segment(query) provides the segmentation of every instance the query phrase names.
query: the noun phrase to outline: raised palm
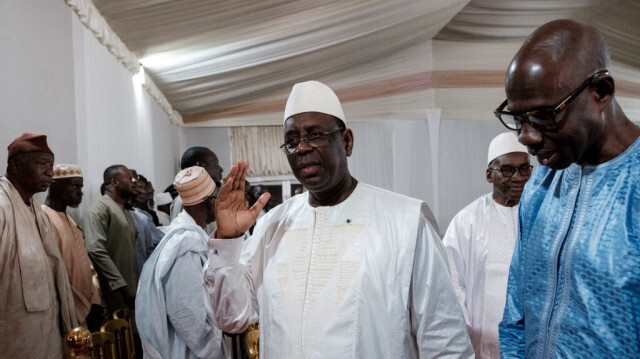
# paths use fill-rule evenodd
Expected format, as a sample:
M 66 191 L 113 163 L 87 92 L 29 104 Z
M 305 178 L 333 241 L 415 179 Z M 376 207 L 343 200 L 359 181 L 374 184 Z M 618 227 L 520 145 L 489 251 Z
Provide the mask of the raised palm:
M 215 209 L 216 213 L 217 229 L 216 238 L 236 238 L 242 236 L 253 225 L 259 214 L 270 198 L 270 193 L 263 193 L 253 206 L 248 207 L 245 201 L 245 180 L 249 165 L 247 161 L 238 161 L 231 169 L 223 184 L 217 197 Z

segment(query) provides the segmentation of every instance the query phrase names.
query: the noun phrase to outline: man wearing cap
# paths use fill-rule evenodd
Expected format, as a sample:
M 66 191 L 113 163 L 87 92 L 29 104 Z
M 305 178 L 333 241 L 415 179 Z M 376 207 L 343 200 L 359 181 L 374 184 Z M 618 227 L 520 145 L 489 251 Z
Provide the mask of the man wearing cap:
M 220 192 L 216 206 L 217 226 L 216 239 L 210 240 L 209 261 L 204 273 L 205 285 L 218 327 L 225 332 L 237 333 L 260 320 L 260 358 L 380 358 L 473 357 L 473 352 L 448 271 L 445 251 L 434 227 L 433 216 L 424 202 L 359 182 L 349 174 L 347 158 L 352 152 L 354 139 L 352 131 L 346 128 L 345 119 L 339 100 L 330 88 L 316 80 L 295 85 L 286 105 L 284 120 L 284 151 L 295 176 L 308 191 L 293 197 L 268 212 L 257 224 L 251 237 L 243 244 L 243 236 L 268 200 L 269 194 L 263 194 L 250 209 L 244 203 L 244 187 L 248 164 L 240 161 L 231 170 Z
M 542 25 L 526 40 L 509 65 L 505 81 L 506 98 L 495 112 L 504 125 L 518 134 L 519 140 L 541 164 L 529 181 L 520 201 L 519 230 L 510 270 L 505 311 L 499 328 L 501 353 L 504 357 L 551 358 L 638 358 L 640 348 L 640 128 L 629 119 L 615 98 L 616 83 L 609 70 L 609 48 L 603 36 L 595 27 L 564 19 Z
M 63 260 L 57 245 L 56 234 L 33 195 L 47 190 L 52 182 L 54 154 L 47 145 L 46 136 L 25 133 L 13 141 L 8 147 L 8 162 L 6 175 L 0 178 L 0 279 L 0 325 L 1 355 L 8 358 L 63 358 L 62 338 L 68 331 L 77 326 L 72 292 Z
M 215 153 L 208 148 L 199 146 L 188 148 L 183 154 L 181 160 L 181 169 L 185 169 L 189 167 L 196 166 L 203 167 L 219 188 L 221 184 L 223 170 Z M 183 209 L 181 196 L 177 196 L 171 205 L 170 212 L 171 220 L 173 220 Z M 207 227 L 207 233 L 212 233 L 215 229 L 215 223 L 213 222 Z
M 106 305 L 109 317 L 115 310 L 125 308 L 134 309 L 134 303 L 139 275 L 138 271 L 136 253 L 137 245 L 137 234 L 133 219 L 130 214 L 125 208 L 125 204 L 137 194 L 135 185 L 136 181 L 129 169 L 123 165 L 114 165 L 107 168 L 103 174 L 103 182 L 105 186 L 105 194 L 90 204 L 86 211 L 83 222 L 87 250 L 97 272 L 101 290 L 103 302 Z
M 170 193 L 166 192 L 162 192 L 155 195 L 155 202 L 158 210 L 157 215 L 161 226 L 167 226 L 171 223 L 171 219 L 169 214 L 170 212 L 170 206 L 173 200 Z
M 137 297 L 136 321 L 142 342 L 145 357 L 157 359 L 166 358 L 224 358 L 224 353 L 221 346 L 222 334 L 207 315 L 204 298 L 202 294 L 202 268 L 207 259 L 207 235 L 203 229 L 215 218 L 215 201 L 216 185 L 204 168 L 195 166 L 180 171 L 175 178 L 174 185 L 183 201 L 184 209 L 167 229 L 166 234 L 143 268 Z
M 165 234 L 157 228 L 153 222 L 152 216 L 146 211 L 140 208 L 140 204 L 146 201 L 147 197 L 146 188 L 146 179 L 142 180 L 143 176 L 139 175 L 135 169 L 129 169 L 136 180 L 135 190 L 137 194 L 129 200 L 126 207 L 134 221 L 137 233 L 137 262 L 138 274 L 141 273 L 143 265 L 150 256 L 156 246 Z
M 102 307 L 98 289 L 93 282 L 93 269 L 86 248 L 82 232 L 73 219 L 66 212 L 67 207 L 77 208 L 82 200 L 83 177 L 81 169 L 76 165 L 58 164 L 53 167 L 53 180 L 50 186 L 46 200 L 42 207 L 57 235 L 58 243 L 67 271 L 73 293 L 76 317 L 80 326 L 86 326 L 89 321 L 91 330 L 98 330 L 102 320 Z M 90 311 L 92 314 L 89 319 Z
M 530 177 L 532 168 L 526 148 L 518 142 L 517 137 L 512 133 L 502 133 L 494 138 L 489 146 L 486 174 L 487 181 L 493 185 L 493 191 L 478 198 L 459 212 L 452 220 L 443 238 L 454 287 L 464 314 L 469 333 L 477 358 L 499 358 L 498 325 L 501 319 L 505 304 L 508 273 L 517 233 L 518 204 L 525 184 Z

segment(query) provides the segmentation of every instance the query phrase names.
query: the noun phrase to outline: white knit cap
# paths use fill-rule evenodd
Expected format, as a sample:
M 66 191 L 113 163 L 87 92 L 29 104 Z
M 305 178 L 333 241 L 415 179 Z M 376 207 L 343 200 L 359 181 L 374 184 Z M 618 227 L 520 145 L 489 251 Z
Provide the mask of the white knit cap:
M 519 142 L 514 132 L 506 132 L 500 134 L 494 138 L 491 142 L 489 146 L 488 155 L 488 160 L 487 164 L 492 163 L 490 162 L 502 155 L 514 152 L 519 152 L 528 153 L 526 147 Z
M 341 120 L 347 125 L 340 101 L 335 93 L 326 85 L 317 81 L 308 81 L 295 84 L 288 99 L 286 104 L 283 123 L 290 117 L 297 114 L 307 112 L 319 112 L 333 116 Z
M 166 192 L 162 192 L 155 195 L 155 202 L 157 206 L 160 206 L 172 203 L 173 199 L 170 193 Z

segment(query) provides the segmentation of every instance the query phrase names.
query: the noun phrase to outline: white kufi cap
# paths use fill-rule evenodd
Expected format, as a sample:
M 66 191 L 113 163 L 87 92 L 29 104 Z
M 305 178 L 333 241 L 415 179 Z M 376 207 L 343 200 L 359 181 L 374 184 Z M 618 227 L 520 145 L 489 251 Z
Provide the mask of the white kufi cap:
M 170 193 L 166 192 L 162 192 L 155 195 L 155 202 L 157 206 L 160 206 L 172 203 L 173 199 Z
M 307 112 L 317 112 L 327 114 L 335 117 L 341 120 L 347 125 L 340 101 L 335 93 L 326 85 L 317 81 L 308 81 L 295 84 L 287 101 L 284 116 L 284 122 L 290 117 L 297 114 Z
M 488 164 L 495 159 L 500 156 L 510 153 L 515 152 L 519 152 L 528 153 L 526 147 L 519 142 L 514 132 L 506 132 L 500 134 L 494 138 L 491 142 L 489 146 L 488 155 Z

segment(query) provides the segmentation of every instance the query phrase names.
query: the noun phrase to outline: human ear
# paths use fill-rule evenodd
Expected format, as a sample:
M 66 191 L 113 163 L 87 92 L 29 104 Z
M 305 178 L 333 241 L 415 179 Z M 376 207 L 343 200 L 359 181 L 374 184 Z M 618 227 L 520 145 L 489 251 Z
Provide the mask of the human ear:
M 350 129 L 346 129 L 343 133 L 343 139 L 345 142 L 345 150 L 347 157 L 351 156 L 352 152 L 354 139 L 352 131 Z
M 609 76 L 605 76 L 602 78 L 600 78 L 594 81 L 595 92 L 597 95 L 597 101 L 606 103 L 610 102 L 614 95 L 615 91 L 615 84 L 613 78 Z
M 23 165 L 22 161 L 21 160 L 17 158 L 12 158 L 14 159 L 10 159 L 8 163 L 8 170 L 10 170 L 10 172 L 15 174 L 21 172 Z
M 488 183 L 493 183 L 492 172 L 489 168 L 487 168 L 486 173 L 486 179 Z

